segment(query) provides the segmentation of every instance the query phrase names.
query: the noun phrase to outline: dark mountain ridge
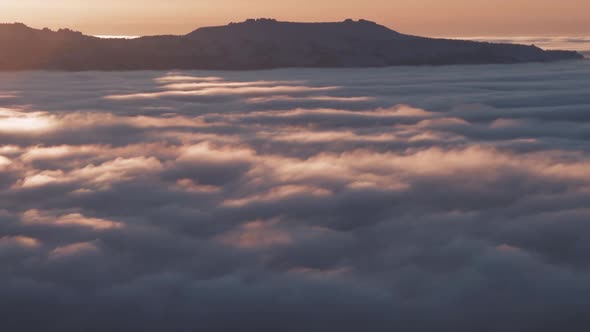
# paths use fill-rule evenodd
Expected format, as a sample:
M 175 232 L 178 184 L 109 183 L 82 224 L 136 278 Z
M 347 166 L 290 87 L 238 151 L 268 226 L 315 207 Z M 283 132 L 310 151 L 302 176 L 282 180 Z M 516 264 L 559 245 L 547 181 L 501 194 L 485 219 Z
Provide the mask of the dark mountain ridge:
M 10 24 L 0 24 L 0 70 L 31 70 L 38 69 L 61 70 L 140 70 L 201 69 L 257 69 L 291 67 L 370 67 L 410 65 L 482 64 L 536 62 L 581 59 L 583 55 L 572 51 L 546 51 L 534 46 L 426 38 L 401 34 L 388 28 L 366 20 L 325 23 L 304 23 L 282 22 L 270 19 L 251 19 L 240 23 L 234 23 L 224 26 L 200 28 L 184 36 L 167 35 L 143 37 L 135 39 L 100 39 L 67 29 L 55 31 L 47 29 L 34 29 L 20 23 Z

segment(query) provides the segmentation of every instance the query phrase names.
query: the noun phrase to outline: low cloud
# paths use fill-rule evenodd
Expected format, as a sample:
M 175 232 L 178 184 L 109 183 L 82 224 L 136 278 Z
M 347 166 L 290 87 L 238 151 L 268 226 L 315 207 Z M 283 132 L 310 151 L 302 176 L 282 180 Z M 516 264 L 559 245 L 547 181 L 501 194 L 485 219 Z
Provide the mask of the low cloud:
M 283 331 L 431 331 L 437 329 L 453 331 L 583 331 L 589 322 L 584 304 L 590 293 L 589 245 L 590 221 L 589 66 L 583 61 L 546 65 L 324 70 L 279 70 L 256 72 L 146 72 L 80 73 L 32 72 L 0 74 L 0 105 L 0 309 L 5 330 L 124 331 Z

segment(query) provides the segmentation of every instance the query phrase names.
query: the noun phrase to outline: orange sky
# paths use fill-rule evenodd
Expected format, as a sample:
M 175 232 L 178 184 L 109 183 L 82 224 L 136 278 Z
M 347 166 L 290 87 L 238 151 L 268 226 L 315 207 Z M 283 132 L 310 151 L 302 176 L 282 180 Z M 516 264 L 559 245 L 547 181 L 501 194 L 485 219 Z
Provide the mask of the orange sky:
M 186 33 L 200 26 L 219 25 L 252 17 L 272 17 L 280 20 L 301 21 L 338 21 L 348 18 L 366 18 L 388 26 L 402 32 L 433 36 L 533 35 L 590 35 L 590 0 L 366 0 L 146 0 L 0 0 L 0 22 L 22 22 L 34 27 L 69 27 L 90 34 L 138 35 L 172 33 L 177 34 Z

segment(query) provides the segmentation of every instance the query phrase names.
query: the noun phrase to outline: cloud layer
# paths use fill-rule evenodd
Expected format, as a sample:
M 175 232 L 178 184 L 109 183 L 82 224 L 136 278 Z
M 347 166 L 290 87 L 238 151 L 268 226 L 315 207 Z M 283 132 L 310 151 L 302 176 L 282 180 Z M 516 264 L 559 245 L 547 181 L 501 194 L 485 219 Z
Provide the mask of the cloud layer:
M 543 49 L 552 50 L 575 50 L 582 54 L 587 58 L 590 58 L 590 36 L 573 36 L 551 37 L 527 36 L 505 37 L 491 37 L 475 37 L 461 38 L 464 39 L 497 43 L 533 44 Z
M 590 66 L 584 61 L 546 65 L 439 67 L 350 70 L 283 70 L 256 72 L 0 73 L 0 306 L 2 328 L 12 331 L 333 331 L 523 331 L 586 330 L 590 288 L 590 134 Z

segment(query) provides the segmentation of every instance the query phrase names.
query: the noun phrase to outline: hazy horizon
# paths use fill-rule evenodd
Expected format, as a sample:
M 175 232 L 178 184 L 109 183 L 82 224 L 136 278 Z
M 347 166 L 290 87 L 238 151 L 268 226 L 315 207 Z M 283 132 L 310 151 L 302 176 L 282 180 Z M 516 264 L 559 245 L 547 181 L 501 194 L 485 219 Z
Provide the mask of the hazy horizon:
M 169 35 L 182 35 L 187 34 L 197 29 L 206 27 L 227 25 L 231 23 L 242 22 L 248 19 L 255 18 L 263 18 L 261 17 L 249 17 L 236 21 L 228 21 L 224 23 L 213 24 L 195 25 L 192 29 L 187 24 L 184 30 L 178 28 L 173 29 L 134 34 L 129 32 L 136 31 L 123 29 L 119 30 L 103 30 L 109 32 L 107 33 L 91 29 L 77 28 L 74 26 L 56 25 L 36 25 L 23 21 L 2 21 L 0 24 L 5 23 L 22 23 L 32 28 L 39 29 L 48 28 L 52 30 L 69 29 L 83 33 L 83 34 L 98 37 L 127 38 L 136 38 L 146 36 Z M 388 25 L 375 20 L 376 23 L 398 32 L 410 35 L 416 35 L 434 38 L 472 39 L 503 38 L 524 38 L 547 37 L 563 38 L 570 37 L 590 37 L 590 31 L 577 33 L 507 33 L 462 33 L 458 31 L 455 33 L 433 33 L 402 30 L 394 25 Z M 312 23 L 335 22 L 343 22 L 347 17 L 340 20 L 313 21 L 277 20 L 285 22 Z M 361 16 L 359 19 L 366 19 Z
M 516 41 L 520 39 L 525 41 L 530 39 L 539 38 L 590 38 L 590 31 L 583 33 L 562 34 L 558 33 L 520 34 L 495 34 L 491 33 L 487 34 L 483 33 L 461 34 L 462 33 L 450 34 L 423 34 L 400 30 L 393 26 L 389 26 L 381 22 L 375 21 L 375 23 L 385 26 L 390 29 L 405 34 L 436 38 L 467 39 L 471 40 L 488 41 L 492 42 L 496 39 L 501 40 L 511 39 Z M 139 34 L 122 33 L 126 30 L 122 30 L 119 34 L 116 30 L 111 33 L 96 33 L 75 28 L 71 26 L 63 26 L 59 25 L 51 26 L 34 25 L 23 21 L 0 21 L 0 24 L 13 24 L 20 23 L 35 29 L 41 29 L 48 28 L 55 31 L 62 29 L 69 29 L 80 32 L 86 35 L 102 38 L 137 38 L 147 36 L 170 35 L 184 35 L 200 28 L 216 26 L 223 26 L 232 23 L 242 22 L 249 19 L 256 19 L 264 17 L 253 17 L 247 18 L 240 21 L 229 21 L 225 23 L 219 24 L 204 25 L 196 26 L 185 31 L 166 32 Z M 340 20 L 318 21 L 311 21 L 277 20 L 283 22 L 310 23 L 341 22 L 349 18 L 344 18 Z M 358 18 L 358 20 L 367 18 Z
M 235 0 L 230 3 L 219 1 L 198 1 L 178 0 L 166 2 L 130 0 L 124 2 L 109 0 L 98 1 L 90 0 L 81 5 L 79 1 L 67 0 L 48 1 L 32 0 L 3 1 L 0 22 L 21 22 L 35 27 L 70 28 L 94 35 L 128 35 L 183 34 L 202 26 L 224 25 L 230 22 L 242 21 L 248 18 L 270 17 L 283 21 L 321 22 L 326 21 L 341 21 L 347 18 L 372 20 L 403 33 L 433 36 L 488 36 L 492 35 L 509 36 L 555 36 L 559 35 L 576 36 L 590 34 L 587 14 L 590 10 L 590 2 L 583 0 L 568 0 L 563 2 L 522 0 L 508 2 L 455 0 L 442 2 L 429 0 L 406 0 L 393 2 L 378 0 L 360 2 L 327 0 L 310 2 L 290 0 L 275 3 L 269 0 Z

